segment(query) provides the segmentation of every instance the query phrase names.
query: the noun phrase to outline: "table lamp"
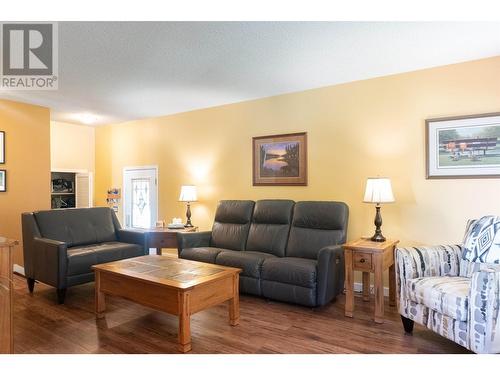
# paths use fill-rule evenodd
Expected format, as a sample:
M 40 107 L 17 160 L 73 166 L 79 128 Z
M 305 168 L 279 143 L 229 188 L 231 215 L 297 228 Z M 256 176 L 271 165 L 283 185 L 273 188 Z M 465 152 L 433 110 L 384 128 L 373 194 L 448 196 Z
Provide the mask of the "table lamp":
M 395 201 L 394 196 L 392 191 L 391 182 L 389 178 L 382 178 L 379 177 L 375 178 L 367 178 L 364 200 L 362 200 L 366 203 L 376 203 L 376 214 L 375 218 L 374 223 L 376 227 L 375 234 L 371 237 L 371 241 L 379 242 L 383 242 L 387 239 L 382 235 L 381 228 L 382 222 L 382 218 L 380 212 L 380 203 L 390 203 Z
M 197 193 L 196 186 L 192 185 L 184 185 L 181 187 L 180 198 L 179 196 L 179 201 L 183 202 L 187 202 L 187 209 L 186 213 L 187 221 L 185 225 L 185 227 L 193 227 L 193 226 L 191 222 L 191 216 L 190 203 L 192 202 L 196 202 L 197 200 Z

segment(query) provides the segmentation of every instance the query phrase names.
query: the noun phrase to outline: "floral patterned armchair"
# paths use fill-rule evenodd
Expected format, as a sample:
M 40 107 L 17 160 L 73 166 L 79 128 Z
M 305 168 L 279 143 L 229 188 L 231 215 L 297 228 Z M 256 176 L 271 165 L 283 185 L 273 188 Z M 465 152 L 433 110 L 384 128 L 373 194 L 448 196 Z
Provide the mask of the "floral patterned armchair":
M 415 247 L 397 248 L 396 253 L 396 268 L 399 296 L 399 308 L 404 328 L 407 333 L 412 333 L 414 321 L 476 353 L 500 353 L 500 321 L 499 317 L 500 299 L 500 217 L 487 216 L 475 221 L 469 221 L 463 245 L 456 245 L 425 247 Z

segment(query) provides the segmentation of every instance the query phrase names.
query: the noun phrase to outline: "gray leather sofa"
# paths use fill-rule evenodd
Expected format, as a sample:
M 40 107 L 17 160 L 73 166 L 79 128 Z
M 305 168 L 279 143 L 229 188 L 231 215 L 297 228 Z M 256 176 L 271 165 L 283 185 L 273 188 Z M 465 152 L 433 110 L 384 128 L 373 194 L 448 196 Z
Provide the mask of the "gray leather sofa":
M 35 280 L 39 281 L 57 288 L 58 302 L 64 303 L 66 288 L 75 285 L 93 281 L 94 275 L 91 267 L 96 264 L 104 263 L 147 254 L 145 234 L 141 232 L 122 229 L 113 211 L 106 207 L 50 210 L 26 213 L 22 214 L 23 249 L 24 253 L 25 272 L 30 292 L 33 292 Z
M 296 203 L 290 200 L 261 200 L 256 202 L 241 200 L 227 200 L 219 202 L 212 231 L 193 233 L 178 233 L 179 257 L 181 258 L 241 268 L 240 281 L 240 291 L 276 300 L 314 307 L 324 305 L 334 299 L 343 290 L 344 278 L 344 258 L 341 246 L 346 240 L 348 217 L 348 206 L 341 202 L 307 201 Z

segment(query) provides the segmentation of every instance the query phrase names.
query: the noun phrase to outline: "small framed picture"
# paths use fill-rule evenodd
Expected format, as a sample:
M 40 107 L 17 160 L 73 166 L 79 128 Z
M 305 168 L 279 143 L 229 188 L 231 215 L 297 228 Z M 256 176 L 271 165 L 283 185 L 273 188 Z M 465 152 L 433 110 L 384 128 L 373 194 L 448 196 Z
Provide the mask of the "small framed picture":
M 431 119 L 426 120 L 426 178 L 430 179 L 461 178 L 500 178 L 500 113 L 490 113 L 477 115 Z
M 0 164 L 4 164 L 5 162 L 5 133 L 4 131 L 0 131 Z
M 7 171 L 5 170 L 0 170 L 0 192 L 6 192 L 7 190 L 7 182 L 6 180 L 7 176 Z
M 286 134 L 267 136 L 253 137 L 253 186 L 266 185 L 307 185 L 307 133 L 302 133 Z

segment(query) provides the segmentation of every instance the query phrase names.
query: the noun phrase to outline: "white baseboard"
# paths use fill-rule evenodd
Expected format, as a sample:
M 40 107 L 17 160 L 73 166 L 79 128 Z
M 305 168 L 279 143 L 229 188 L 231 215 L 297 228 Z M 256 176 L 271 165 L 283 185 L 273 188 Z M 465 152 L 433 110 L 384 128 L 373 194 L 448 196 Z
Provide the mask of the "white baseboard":
M 354 283 L 354 291 L 357 292 L 362 292 L 362 283 L 356 282 L 358 283 Z M 389 295 L 389 289 L 388 287 L 384 287 L 384 296 L 388 297 Z M 370 284 L 370 294 L 374 294 L 374 285 Z
M 21 275 L 25 276 L 25 272 L 24 267 L 17 264 L 14 264 L 13 267 L 13 272 Z

